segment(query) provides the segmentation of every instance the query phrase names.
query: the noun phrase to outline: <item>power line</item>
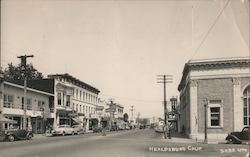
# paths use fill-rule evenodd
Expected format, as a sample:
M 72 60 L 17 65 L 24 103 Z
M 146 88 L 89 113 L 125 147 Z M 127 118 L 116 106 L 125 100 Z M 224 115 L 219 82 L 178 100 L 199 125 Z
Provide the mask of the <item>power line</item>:
M 222 9 L 216 18 L 214 22 L 209 29 L 206 34 L 205 37 L 204 37 L 199 45 L 192 56 L 191 59 L 193 59 L 193 58 L 197 53 L 198 51 L 201 47 L 205 41 L 212 30 L 218 21 L 220 17 L 228 5 L 230 1 L 230 0 L 227 1 L 227 2 Z
M 152 103 L 158 103 L 163 101 L 153 100 L 137 99 L 125 97 L 116 96 L 107 94 L 100 93 L 100 95 L 106 96 L 119 99 L 123 99 L 133 101 L 139 102 Z

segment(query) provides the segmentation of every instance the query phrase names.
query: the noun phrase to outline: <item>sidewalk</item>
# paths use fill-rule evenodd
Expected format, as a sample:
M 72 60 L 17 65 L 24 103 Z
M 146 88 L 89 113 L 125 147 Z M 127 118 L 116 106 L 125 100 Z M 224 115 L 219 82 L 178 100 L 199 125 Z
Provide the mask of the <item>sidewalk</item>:
M 202 139 L 192 139 L 188 138 L 183 135 L 177 134 L 173 135 L 172 135 L 171 139 L 164 139 L 164 136 L 162 136 L 162 141 L 174 143 L 195 143 L 204 144 L 204 140 Z M 214 139 L 208 139 L 208 143 L 206 144 L 225 144 L 226 142 L 226 140 Z

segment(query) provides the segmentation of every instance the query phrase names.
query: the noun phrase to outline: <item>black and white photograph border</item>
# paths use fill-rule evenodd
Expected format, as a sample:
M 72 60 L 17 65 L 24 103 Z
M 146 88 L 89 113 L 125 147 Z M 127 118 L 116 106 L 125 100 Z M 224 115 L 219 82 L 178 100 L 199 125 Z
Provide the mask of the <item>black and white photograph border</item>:
M 0 157 L 129 157 L 159 157 L 163 156 L 184 157 L 216 157 L 250 157 L 250 17 L 250 0 L 0 0 L 0 33 L 1 37 L 0 52 Z

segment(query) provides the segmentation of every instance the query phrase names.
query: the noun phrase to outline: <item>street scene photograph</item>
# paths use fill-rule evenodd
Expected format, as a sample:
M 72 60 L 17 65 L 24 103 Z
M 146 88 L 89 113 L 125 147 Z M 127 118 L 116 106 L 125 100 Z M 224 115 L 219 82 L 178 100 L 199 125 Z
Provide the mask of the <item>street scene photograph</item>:
M 250 157 L 250 0 L 0 0 L 0 34 L 1 38 L 0 51 L 0 157 Z

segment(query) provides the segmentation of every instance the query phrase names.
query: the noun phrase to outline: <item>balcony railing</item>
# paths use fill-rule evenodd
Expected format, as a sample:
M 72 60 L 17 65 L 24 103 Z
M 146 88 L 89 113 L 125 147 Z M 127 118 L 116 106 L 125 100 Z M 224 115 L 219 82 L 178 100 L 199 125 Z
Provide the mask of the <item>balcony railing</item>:
M 6 108 L 19 109 L 23 110 L 24 109 L 24 105 L 22 104 L 23 105 L 18 104 L 8 103 L 4 102 L 3 107 Z M 39 111 L 43 112 L 43 108 L 41 107 L 36 106 L 27 104 L 27 110 Z M 47 112 L 54 113 L 54 108 L 45 108 L 44 112 Z

